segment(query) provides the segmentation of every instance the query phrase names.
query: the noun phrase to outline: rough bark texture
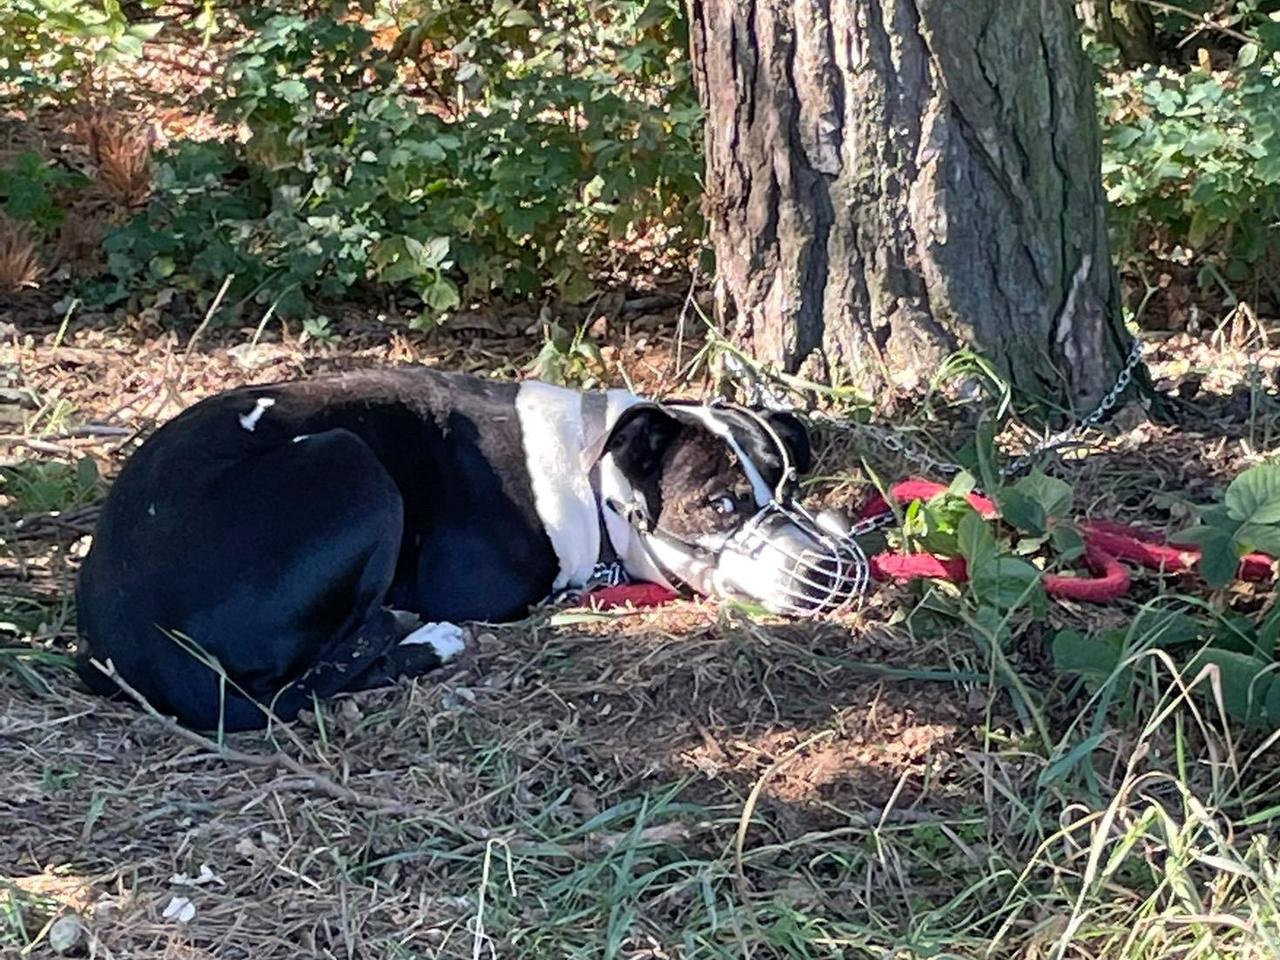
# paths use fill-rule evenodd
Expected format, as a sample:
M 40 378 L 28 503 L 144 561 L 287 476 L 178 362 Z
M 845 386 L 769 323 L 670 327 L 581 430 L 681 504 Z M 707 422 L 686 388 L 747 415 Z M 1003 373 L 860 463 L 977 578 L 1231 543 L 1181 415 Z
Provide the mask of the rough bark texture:
M 1127 65 L 1134 66 L 1158 61 L 1159 57 L 1155 39 L 1155 19 L 1152 7 L 1140 0 L 1079 0 L 1078 9 L 1086 27 L 1091 30 L 1100 42 L 1114 45 Z
M 707 208 L 718 261 L 717 308 L 721 321 L 764 361 L 872 391 L 914 386 L 934 372 L 943 356 L 968 345 L 994 360 L 1020 390 L 1078 409 L 1092 406 L 1114 381 L 1126 340 L 1118 315 L 1116 278 L 1109 259 L 1092 84 L 1071 5 L 1063 0 L 689 0 L 695 72 L 706 112 Z

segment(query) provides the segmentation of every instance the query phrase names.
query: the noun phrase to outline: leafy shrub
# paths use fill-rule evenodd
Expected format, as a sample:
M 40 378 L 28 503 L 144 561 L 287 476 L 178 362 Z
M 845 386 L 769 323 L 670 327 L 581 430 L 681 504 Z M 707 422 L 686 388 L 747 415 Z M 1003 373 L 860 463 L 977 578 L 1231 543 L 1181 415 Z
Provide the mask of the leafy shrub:
M 1179 536 L 1180 541 L 1199 544 L 1202 549 L 1201 572 L 1208 584 L 1219 589 L 1233 581 L 1243 556 L 1255 550 L 1280 558 L 1280 467 L 1267 463 L 1247 470 L 1234 479 L 1225 492 L 1223 502 L 1200 511 L 1199 523 Z
M 60 226 L 66 216 L 61 196 L 63 192 L 83 185 L 86 181 L 82 176 L 47 162 L 35 152 L 25 152 L 14 159 L 8 166 L 0 167 L 0 209 L 10 217 L 28 224 L 42 237 L 48 237 Z
M 1124 255 L 1141 255 L 1148 250 L 1167 251 L 1179 244 L 1231 282 L 1270 272 L 1280 255 L 1280 59 L 1280 14 L 1275 21 L 1263 19 L 1255 28 L 1256 41 L 1239 47 L 1230 66 L 1214 69 L 1207 55 L 1190 70 L 1156 63 L 1108 76 L 1100 92 L 1104 118 L 1104 180 L 1112 206 L 1117 248 Z
M 422 323 L 430 323 L 468 296 L 497 292 L 515 296 L 533 294 L 548 276 L 562 297 L 575 301 L 588 294 L 587 270 L 613 240 L 655 218 L 692 220 L 698 191 L 697 110 L 675 36 L 682 18 L 677 0 L 616 4 L 606 10 L 564 0 L 539 5 L 536 14 L 503 0 L 488 4 L 423 4 L 400 34 L 399 59 L 375 46 L 373 31 L 355 22 L 274 14 L 257 23 L 228 68 L 222 112 L 250 132 L 245 143 L 186 145 L 161 160 L 155 201 L 143 217 L 107 239 L 113 279 L 97 292 L 110 301 L 150 278 L 207 291 L 234 272 L 233 299 L 273 303 L 284 313 L 300 313 L 310 298 L 335 296 L 370 282 L 409 287 L 422 301 Z M 456 91 L 450 99 L 423 93 L 430 86 Z M 416 66 L 406 67 L 407 47 L 415 48 Z
M 66 510 L 92 503 L 101 493 L 101 482 L 95 462 L 85 457 L 73 465 L 56 462 L 24 461 L 0 468 L 0 491 L 7 499 L 17 515 Z
M 1198 644 L 1199 649 L 1185 659 L 1184 678 L 1190 682 L 1207 666 L 1217 667 L 1222 708 L 1231 716 L 1249 726 L 1280 729 L 1280 689 L 1276 659 L 1280 628 L 1280 606 L 1271 605 L 1253 618 L 1227 611 L 1207 620 L 1177 609 L 1143 609 L 1127 627 L 1090 637 L 1073 630 L 1059 631 L 1052 645 L 1059 670 L 1082 676 L 1092 687 L 1118 678 L 1125 687 L 1133 678 L 1133 670 L 1120 668 L 1142 646 L 1173 650 Z M 1280 557 L 1280 466 L 1263 464 L 1240 473 L 1227 488 L 1221 503 L 1199 508 L 1199 523 L 1175 537 L 1174 542 L 1195 543 L 1201 547 L 1200 572 L 1209 586 L 1224 588 L 1236 577 L 1242 556 L 1256 549 Z
M 163 24 L 152 21 L 130 21 L 123 12 L 120 4 L 111 0 L 95 3 L 84 0 L 6 0 L 0 7 L 0 83 L 12 84 L 30 94 L 65 94 L 78 88 L 94 66 L 141 55 L 144 43 L 158 34 Z

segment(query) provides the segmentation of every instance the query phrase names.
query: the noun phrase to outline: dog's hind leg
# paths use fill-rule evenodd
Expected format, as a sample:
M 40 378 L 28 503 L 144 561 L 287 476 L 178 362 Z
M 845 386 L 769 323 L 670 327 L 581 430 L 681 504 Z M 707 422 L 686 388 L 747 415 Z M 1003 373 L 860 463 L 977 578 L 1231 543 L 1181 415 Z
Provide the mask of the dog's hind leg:
M 265 726 L 270 713 L 287 721 L 313 702 L 353 687 L 400 638 L 385 600 L 395 574 L 404 524 L 400 492 L 375 455 L 359 437 L 342 429 L 309 435 L 303 442 L 251 448 L 254 435 L 244 431 L 246 448 L 219 453 L 218 469 L 191 470 L 191 461 L 205 451 L 174 443 L 143 451 L 122 475 L 105 506 L 92 550 L 83 567 L 78 599 L 81 632 L 89 657 L 112 661 L 121 676 L 160 710 L 195 728 L 245 729 Z M 82 658 L 81 674 L 99 690 L 111 683 Z

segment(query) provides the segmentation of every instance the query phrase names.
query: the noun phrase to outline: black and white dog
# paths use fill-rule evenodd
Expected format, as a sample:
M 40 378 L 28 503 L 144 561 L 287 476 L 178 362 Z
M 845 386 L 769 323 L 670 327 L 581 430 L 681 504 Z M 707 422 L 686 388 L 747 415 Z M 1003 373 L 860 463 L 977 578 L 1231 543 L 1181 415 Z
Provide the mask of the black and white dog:
M 728 406 L 646 402 L 623 390 L 580 393 L 538 382 L 506 383 L 421 368 L 401 368 L 238 389 L 201 401 L 159 429 L 125 465 L 105 504 L 77 588 L 82 677 L 101 693 L 115 687 L 88 659 L 111 660 L 117 673 L 158 709 L 197 729 L 264 727 L 269 715 L 289 720 L 315 698 L 377 685 L 436 667 L 462 649 L 460 621 L 513 621 L 557 591 L 589 584 L 603 563 L 616 562 L 632 578 L 688 588 L 705 595 L 749 598 L 780 614 L 814 616 L 842 607 L 861 589 L 864 571 L 855 545 L 809 515 L 794 500 L 796 477 L 810 466 L 809 438 L 797 418 Z M 415 630 L 405 622 L 411 616 L 427 623 Z

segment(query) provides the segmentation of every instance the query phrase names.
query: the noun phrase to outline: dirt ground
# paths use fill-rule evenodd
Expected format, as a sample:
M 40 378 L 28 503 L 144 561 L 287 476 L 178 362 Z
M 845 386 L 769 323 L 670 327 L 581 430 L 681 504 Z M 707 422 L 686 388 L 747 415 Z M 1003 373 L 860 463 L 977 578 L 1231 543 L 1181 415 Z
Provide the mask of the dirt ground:
M 745 943 L 759 956 L 896 956 L 914 934 L 876 924 L 874 917 L 919 916 L 968 892 L 995 850 L 1019 849 L 1008 798 L 1029 794 L 1035 767 L 1017 762 L 1022 726 L 965 631 L 941 625 L 919 609 L 920 588 L 881 588 L 861 611 L 833 624 L 762 623 L 710 603 L 680 603 L 653 613 L 614 615 L 542 610 L 522 624 L 473 628 L 473 651 L 449 672 L 327 704 L 292 728 L 216 743 L 180 732 L 128 705 L 83 694 L 60 658 L 74 640 L 71 588 L 93 519 L 96 487 L 76 509 L 21 518 L 9 512 L 0 579 L 11 609 L 10 642 L 49 656 L 0 673 L 0 748 L 9 779 L 0 796 L 0 873 L 11 890 L 11 937 L 51 956 L 47 926 L 66 916 L 78 950 L 113 957 L 362 957 L 589 956 L 648 957 L 737 955 Z M 28 319 L 9 331 L 0 375 L 7 377 L 8 461 L 75 462 L 88 456 L 108 478 L 145 433 L 194 399 L 228 386 L 375 364 L 426 362 L 463 370 L 521 369 L 537 349 L 538 337 L 469 332 L 389 335 L 370 321 L 347 322 L 338 345 L 302 344 L 276 333 L 251 346 L 252 330 L 215 331 L 194 344 L 147 324 L 88 318 L 65 331 Z M 1178 375 L 1202 347 L 1214 371 L 1200 379 L 1213 425 L 1159 426 L 1132 412 L 1086 457 L 1055 468 L 1075 480 L 1081 512 L 1167 524 L 1182 509 L 1162 492 L 1198 500 L 1272 441 L 1256 404 L 1231 399 L 1244 381 L 1217 347 L 1191 342 L 1161 346 L 1156 372 Z M 682 379 L 674 357 L 678 311 L 602 331 L 610 378 L 661 393 Z M 1133 603 L 1101 610 L 1055 606 L 1045 624 L 1024 624 L 1016 655 L 1021 673 L 1050 692 L 1057 684 L 1042 638 L 1052 626 L 1122 624 L 1159 583 L 1141 581 Z M 824 454 L 825 490 L 848 502 L 867 494 L 861 455 L 890 477 L 910 470 L 873 445 L 834 434 Z M 841 928 L 824 952 L 795 952 L 776 942 L 780 922 Z M 696 373 L 680 385 L 689 394 L 706 387 Z M 1064 724 L 1074 703 L 1060 699 L 1053 707 Z M 895 836 L 910 844 L 911 859 L 896 851 Z

